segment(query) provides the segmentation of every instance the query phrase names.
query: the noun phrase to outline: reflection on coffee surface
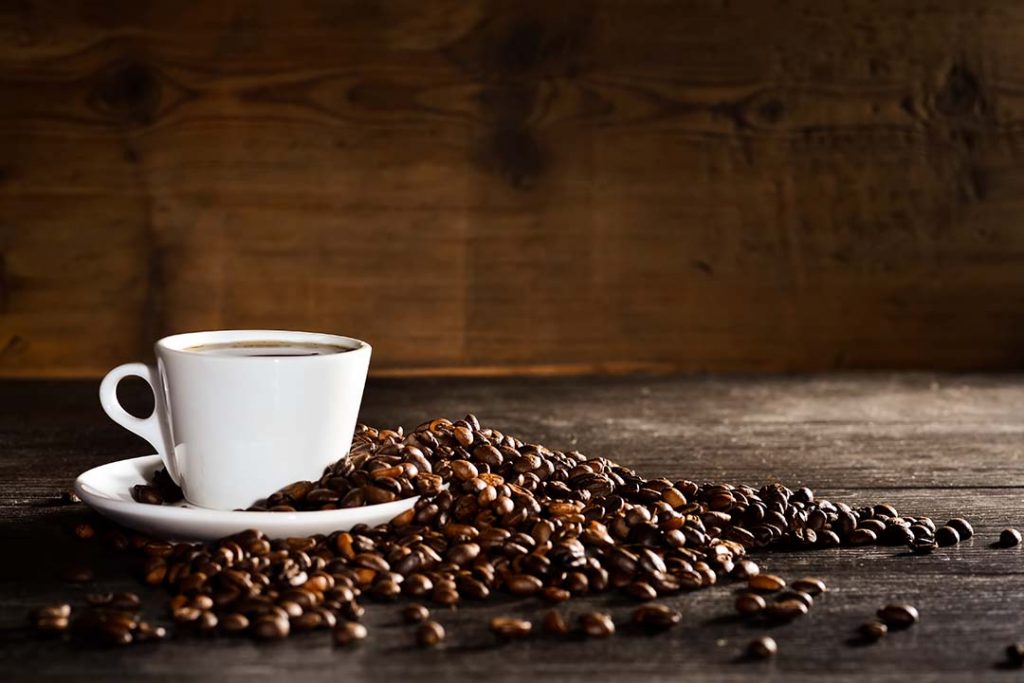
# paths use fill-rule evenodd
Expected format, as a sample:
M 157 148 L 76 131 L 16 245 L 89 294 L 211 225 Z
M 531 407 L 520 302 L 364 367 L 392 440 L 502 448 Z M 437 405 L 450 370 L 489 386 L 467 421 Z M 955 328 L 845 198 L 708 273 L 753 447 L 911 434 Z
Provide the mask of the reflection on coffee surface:
M 337 345 L 308 342 L 264 341 L 246 341 L 204 344 L 186 348 L 185 351 L 208 355 L 246 357 L 287 357 L 328 355 L 347 352 L 354 349 Z

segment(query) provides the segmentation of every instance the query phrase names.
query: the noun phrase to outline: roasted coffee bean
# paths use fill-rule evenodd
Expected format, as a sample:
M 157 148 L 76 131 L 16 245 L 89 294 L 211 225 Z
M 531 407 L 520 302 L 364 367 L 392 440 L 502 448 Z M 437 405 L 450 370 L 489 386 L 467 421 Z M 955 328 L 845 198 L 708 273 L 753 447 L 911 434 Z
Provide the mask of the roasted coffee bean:
M 73 532 L 76 537 L 85 540 L 92 539 L 96 534 L 95 528 L 90 523 L 80 523 L 75 526 Z
M 760 574 L 760 569 L 756 562 L 749 560 L 742 560 L 735 563 L 732 573 L 737 579 L 747 580 Z
M 290 630 L 290 624 L 288 619 L 279 615 L 268 614 L 263 616 L 258 617 L 254 625 L 254 634 L 258 639 L 265 640 L 278 640 L 286 638 L 289 634 Z
M 737 598 L 735 602 L 735 607 L 738 612 L 745 615 L 758 613 L 765 608 L 767 603 L 764 598 L 757 594 L 748 592 L 746 593 L 741 593 Z
M 1022 534 L 1016 529 L 1009 528 L 1003 530 L 1000 534 L 998 542 L 998 546 L 1005 548 L 1016 546 L 1020 544 L 1022 540 Z
M 571 630 L 563 615 L 557 610 L 550 610 L 544 614 L 542 622 L 542 629 L 545 634 L 555 636 L 563 636 L 568 634 Z
M 945 525 L 954 529 L 957 533 L 960 540 L 966 540 L 972 537 L 974 532 L 971 524 L 966 519 L 960 518 L 956 518 L 949 520 Z
M 33 624 L 36 630 L 41 633 L 52 634 L 58 634 L 67 630 L 69 625 L 69 620 L 67 616 L 40 616 L 33 619 Z
M 138 642 L 148 642 L 161 640 L 165 639 L 167 635 L 167 631 L 164 627 L 150 624 L 146 622 L 140 622 L 133 634 L 134 640 Z
M 765 636 L 755 639 L 748 644 L 747 651 L 748 656 L 757 659 L 766 659 L 774 657 L 778 651 L 778 647 L 776 642 L 772 637 Z
M 945 526 L 937 529 L 935 535 L 935 541 L 938 546 L 943 547 L 955 545 L 961 540 L 960 536 L 957 530 L 950 526 Z
M 758 574 L 749 578 L 748 585 L 750 589 L 756 591 L 770 592 L 780 590 L 786 586 L 786 581 L 782 578 L 778 576 L 769 574 Z
M 434 647 L 440 644 L 446 638 L 446 632 L 442 625 L 435 621 L 427 621 L 419 625 L 416 631 L 416 638 L 417 644 L 421 647 Z
M 803 577 L 792 582 L 791 587 L 793 589 L 814 596 L 824 593 L 827 589 L 826 584 L 821 579 L 814 577 Z
M 863 624 L 859 627 L 859 632 L 863 639 L 872 642 L 879 640 L 885 636 L 888 632 L 888 627 L 883 621 L 870 621 Z
M 800 600 L 793 599 L 789 599 L 778 602 L 768 603 L 762 613 L 771 620 L 783 622 L 790 621 L 796 618 L 807 614 L 809 609 L 806 603 Z
M 610 615 L 606 613 L 594 611 L 595 612 L 585 612 L 579 616 L 579 622 L 582 632 L 589 637 L 601 638 L 610 636 L 615 633 L 615 625 Z
M 136 485 L 131 487 L 131 496 L 136 502 L 153 505 L 161 505 L 165 502 L 160 492 L 156 487 L 147 485 Z
M 656 599 L 658 595 L 657 591 L 648 583 L 640 581 L 635 581 L 626 586 L 625 591 L 631 598 L 641 601 L 648 601 Z
M 632 619 L 634 624 L 648 631 L 655 632 L 667 630 L 680 623 L 682 617 L 681 613 L 662 604 L 649 604 L 638 608 L 633 613 Z
M 907 604 L 889 604 L 879 609 L 877 615 L 890 629 L 897 630 L 909 628 L 919 621 L 919 614 L 916 608 Z
M 873 544 L 877 542 L 877 537 L 876 532 L 870 529 L 862 528 L 856 529 L 849 535 L 848 540 L 850 544 L 856 546 Z
M 1024 666 L 1024 642 L 1016 643 L 1007 646 L 1005 650 L 1008 664 L 1017 668 Z
M 797 590 L 788 590 L 779 593 L 776 597 L 776 601 L 781 602 L 789 600 L 796 600 L 803 603 L 809 610 L 813 606 L 814 600 L 810 594 Z
M 407 623 L 420 623 L 426 621 L 430 615 L 429 611 L 425 606 L 418 604 L 411 604 L 402 609 L 402 618 Z
M 932 540 L 916 540 L 909 546 L 912 553 L 916 555 L 926 555 L 932 553 L 938 545 Z
M 517 639 L 526 637 L 532 632 L 532 623 L 528 620 L 511 617 L 496 617 L 491 619 L 489 626 L 491 632 L 500 638 L 505 639 Z
M 543 588 L 543 584 L 541 580 L 534 576 L 526 574 L 518 574 L 510 576 L 506 580 L 506 586 L 509 592 L 518 596 L 527 596 L 536 594 Z
M 340 646 L 347 646 L 365 639 L 368 634 L 366 627 L 359 622 L 347 621 L 343 621 L 336 625 L 332 632 L 335 645 Z
M 249 620 L 245 615 L 237 613 L 230 613 L 220 617 L 219 627 L 222 632 L 229 633 L 238 633 L 246 631 L 249 627 Z
M 570 592 L 562 588 L 554 586 L 546 586 L 541 593 L 541 597 L 546 601 L 552 603 L 559 603 L 568 600 L 571 596 Z

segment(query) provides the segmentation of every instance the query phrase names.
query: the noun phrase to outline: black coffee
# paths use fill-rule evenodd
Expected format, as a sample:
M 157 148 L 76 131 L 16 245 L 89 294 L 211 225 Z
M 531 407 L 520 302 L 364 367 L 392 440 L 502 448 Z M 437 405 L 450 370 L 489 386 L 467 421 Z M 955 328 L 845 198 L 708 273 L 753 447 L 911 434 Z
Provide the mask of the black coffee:
M 259 341 L 241 341 L 233 342 L 204 344 L 186 348 L 185 351 L 210 355 L 244 357 L 287 357 L 328 355 L 346 352 L 353 349 L 339 345 L 309 342 Z

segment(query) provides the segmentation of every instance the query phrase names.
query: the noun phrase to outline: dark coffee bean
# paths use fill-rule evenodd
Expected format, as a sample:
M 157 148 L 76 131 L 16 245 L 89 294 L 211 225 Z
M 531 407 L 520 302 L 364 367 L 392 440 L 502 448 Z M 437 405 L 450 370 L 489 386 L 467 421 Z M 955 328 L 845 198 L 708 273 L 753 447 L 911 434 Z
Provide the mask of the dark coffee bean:
M 41 616 L 34 619 L 33 623 L 34 627 L 38 632 L 46 634 L 58 634 L 67 630 L 69 625 L 69 619 L 65 616 Z
M 545 634 L 555 636 L 563 636 L 568 634 L 571 630 L 563 615 L 558 610 L 550 610 L 544 614 L 542 622 L 542 629 Z
M 347 646 L 365 639 L 368 634 L 366 627 L 359 622 L 349 621 L 342 621 L 333 630 L 333 640 L 336 646 Z
M 92 539 L 96 534 L 95 528 L 90 523 L 80 523 L 74 527 L 73 533 L 77 537 L 84 540 Z
M 738 612 L 742 614 L 754 614 L 759 612 L 765 608 L 767 603 L 764 598 L 757 594 L 756 593 L 741 593 L 737 598 L 735 602 L 735 607 Z
M 792 599 L 767 604 L 762 613 L 767 617 L 774 621 L 784 622 L 792 620 L 807 614 L 809 609 L 806 603 L 800 600 Z
M 568 590 L 554 586 L 548 586 L 543 589 L 540 596 L 546 601 L 552 603 L 558 603 L 563 602 L 569 599 L 571 595 Z
M 749 578 L 748 584 L 749 588 L 755 591 L 770 592 L 780 590 L 786 586 L 785 580 L 779 576 L 768 574 L 758 574 Z
M 792 582 L 791 588 L 813 596 L 819 595 L 827 590 L 826 584 L 821 579 L 814 577 L 803 577 Z
M 873 511 L 876 516 L 883 516 L 891 518 L 894 518 L 899 516 L 896 508 L 890 504 L 886 503 L 879 503 L 874 506 Z
M 879 640 L 887 634 L 888 628 L 884 622 L 878 621 L 870 621 L 863 624 L 859 627 L 859 634 L 867 641 L 874 642 Z
M 850 544 L 856 546 L 873 544 L 877 542 L 877 535 L 873 530 L 864 528 L 855 529 L 849 536 L 848 540 Z
M 809 610 L 813 606 L 814 600 L 810 594 L 797 590 L 788 590 L 779 593 L 776 597 L 776 601 L 781 602 L 789 600 L 796 600 L 803 603 Z
M 286 638 L 289 634 L 290 630 L 289 620 L 278 615 L 266 615 L 258 617 L 253 627 L 255 636 L 261 640 L 278 640 Z
M 879 609 L 877 615 L 890 629 L 897 630 L 909 628 L 919 621 L 919 614 L 916 608 L 907 604 L 889 604 Z
M 238 633 L 246 631 L 249 627 L 249 620 L 245 615 L 237 613 L 230 613 L 220 617 L 219 628 L 222 632 L 229 633 Z
M 615 631 L 615 625 L 610 615 L 606 613 L 594 611 L 595 612 L 585 612 L 579 616 L 579 622 L 582 632 L 589 637 L 603 638 L 613 635 Z
M 766 659 L 774 657 L 778 651 L 778 647 L 776 642 L 772 637 L 765 636 L 755 639 L 748 644 L 747 651 L 748 656 L 758 659 Z
M 1022 540 L 1022 534 L 1016 529 L 1009 528 L 1003 530 L 1000 534 L 998 545 L 1004 548 L 1016 546 L 1020 544 Z
M 427 621 L 419 625 L 416 631 L 416 638 L 417 644 L 421 647 L 434 647 L 440 644 L 446 638 L 446 631 L 437 621 Z
M 1018 668 L 1024 666 L 1024 642 L 1020 643 L 1015 643 L 1007 646 L 1005 651 L 1007 656 L 1007 661 L 1009 665 Z
M 153 505 L 162 505 L 164 501 L 163 497 L 158 489 L 152 486 L 146 485 L 136 485 L 131 487 L 131 496 L 136 502 Z
M 946 524 L 946 526 L 955 529 L 961 541 L 962 540 L 966 540 L 972 537 L 974 532 L 971 524 L 966 519 L 960 518 L 956 518 L 949 520 Z
M 132 611 L 138 611 L 141 607 L 141 599 L 137 593 L 126 592 L 113 594 L 107 602 L 113 609 Z
M 931 554 L 938 545 L 932 540 L 925 540 L 919 539 L 910 544 L 910 549 L 913 554 L 918 555 L 924 555 Z
M 955 545 L 961 540 L 959 534 L 956 529 L 950 526 L 945 526 L 937 529 L 935 535 L 935 541 L 938 546 L 945 547 Z
M 648 601 L 656 599 L 658 595 L 657 591 L 649 584 L 641 581 L 631 582 L 624 591 L 631 597 L 640 601 Z
M 163 640 L 167 637 L 167 631 L 163 626 L 153 625 L 146 622 L 140 622 L 133 634 L 134 640 L 138 642 L 147 642 Z
M 760 573 L 760 569 L 756 562 L 749 560 L 741 560 L 735 563 L 732 575 L 741 580 L 747 580 L 754 576 L 756 576 Z
M 510 617 L 496 617 L 491 619 L 489 626 L 491 632 L 500 638 L 507 639 L 514 639 L 523 638 L 529 635 L 532 630 L 532 623 L 528 620 Z
M 680 623 L 682 617 L 681 613 L 662 604 L 651 604 L 640 607 L 634 611 L 632 619 L 634 624 L 648 631 L 653 632 L 665 631 Z
M 896 525 L 889 525 L 878 539 L 882 544 L 892 546 L 905 545 L 914 541 L 915 537 L 914 533 L 907 527 Z
M 430 615 L 429 611 L 425 606 L 418 604 L 411 604 L 402 609 L 402 618 L 407 623 L 420 623 L 428 620 Z
M 543 588 L 543 584 L 540 579 L 534 576 L 525 574 L 516 574 L 506 578 L 506 586 L 509 592 L 518 596 L 527 596 L 536 594 Z

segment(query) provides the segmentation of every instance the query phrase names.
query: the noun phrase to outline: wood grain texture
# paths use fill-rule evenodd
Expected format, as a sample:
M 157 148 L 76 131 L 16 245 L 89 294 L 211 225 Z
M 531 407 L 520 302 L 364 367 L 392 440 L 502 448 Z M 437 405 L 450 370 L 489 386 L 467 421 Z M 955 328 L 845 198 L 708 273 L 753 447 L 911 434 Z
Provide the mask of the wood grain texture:
M 428 416 L 474 411 L 486 422 L 527 439 L 612 457 L 649 475 L 662 474 L 703 480 L 760 483 L 780 479 L 813 487 L 818 496 L 858 504 L 888 501 L 909 514 L 970 518 L 977 533 L 972 540 L 926 557 L 912 557 L 890 547 L 764 554 L 756 559 L 767 569 L 791 578 L 811 574 L 823 577 L 832 589 L 802 621 L 769 630 L 781 647 L 777 660 L 766 663 L 739 662 L 736 655 L 761 631 L 732 619 L 733 586 L 724 585 L 666 600 L 685 613 L 681 627 L 650 639 L 623 632 L 606 642 L 532 640 L 497 647 L 484 625 L 498 613 L 538 617 L 548 606 L 529 600 L 507 599 L 485 604 L 468 602 L 455 611 L 434 611 L 451 636 L 446 647 L 435 652 L 417 649 L 395 606 L 370 604 L 366 618 L 372 635 L 360 648 L 339 651 L 320 633 L 265 646 L 232 639 L 175 639 L 159 646 L 117 651 L 82 650 L 30 638 L 23 626 L 24 611 L 40 603 L 97 590 L 142 590 L 115 558 L 98 553 L 96 544 L 74 540 L 69 529 L 86 516 L 81 506 L 57 506 L 57 499 L 78 472 L 97 464 L 142 453 L 149 447 L 105 419 L 96 403 L 94 382 L 1 382 L 0 396 L 0 541 L 6 558 L 33 557 L 35 562 L 0 561 L 0 680 L 94 680 L 278 681 L 287 678 L 317 681 L 399 680 L 420 683 L 443 680 L 663 681 L 1002 681 L 1016 674 L 1000 669 L 1003 646 L 1021 637 L 1019 611 L 1024 558 L 1020 549 L 996 550 L 988 546 L 1001 529 L 1024 520 L 1024 450 L 1020 417 L 1024 408 L 1024 378 L 1005 376 L 894 375 L 754 380 L 635 378 L 459 380 L 370 380 L 361 418 L 373 424 L 414 426 Z M 867 650 L 846 642 L 882 602 L 907 600 L 920 608 L 922 623 Z M 99 579 L 92 586 L 69 586 L 56 579 L 69 555 L 96 565 Z M 599 606 L 625 621 L 634 605 L 615 597 L 572 601 L 568 614 Z M 128 402 L 143 408 L 146 397 L 129 391 Z
M 772 1 L 388 2 L 26 2 L 0 9 L 0 376 L 95 376 L 119 362 L 145 357 L 155 337 L 182 330 L 234 327 L 306 328 L 339 331 L 372 341 L 376 369 L 386 372 L 766 371 L 864 368 L 1018 369 L 1022 366 L 1024 286 L 1024 57 L 1024 8 L 1009 0 L 962 3 Z

